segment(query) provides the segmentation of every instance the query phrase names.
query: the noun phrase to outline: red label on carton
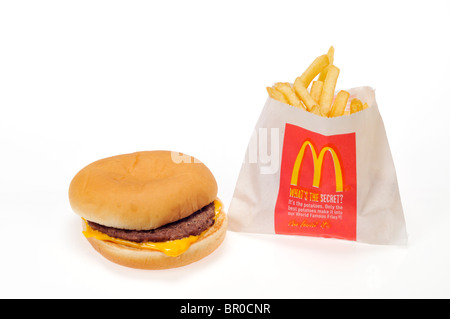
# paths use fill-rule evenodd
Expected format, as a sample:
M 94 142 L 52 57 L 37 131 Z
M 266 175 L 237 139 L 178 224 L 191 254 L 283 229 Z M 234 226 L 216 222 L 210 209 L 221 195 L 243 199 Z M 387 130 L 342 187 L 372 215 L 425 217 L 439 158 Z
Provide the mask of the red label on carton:
M 275 211 L 275 232 L 279 234 L 288 234 L 356 240 L 357 194 L 355 133 L 326 136 L 286 123 L 282 155 L 280 177 L 280 186 Z

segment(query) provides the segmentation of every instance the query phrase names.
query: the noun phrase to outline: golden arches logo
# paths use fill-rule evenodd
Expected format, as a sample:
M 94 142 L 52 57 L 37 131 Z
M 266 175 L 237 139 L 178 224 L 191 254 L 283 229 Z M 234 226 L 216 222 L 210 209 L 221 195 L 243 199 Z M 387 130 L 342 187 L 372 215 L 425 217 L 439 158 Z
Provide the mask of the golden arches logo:
M 340 162 L 338 157 L 334 149 L 327 146 L 322 148 L 318 157 L 314 147 L 310 141 L 306 140 L 303 144 L 299 152 L 295 161 L 292 173 L 291 181 L 291 185 L 297 186 L 298 182 L 299 174 L 300 167 L 303 160 L 304 155 L 306 147 L 309 146 L 313 157 L 314 172 L 313 179 L 313 187 L 319 188 L 320 184 L 323 161 L 326 153 L 328 152 L 331 154 L 333 161 L 335 170 L 336 188 L 336 192 L 343 192 L 343 183 L 342 172 Z

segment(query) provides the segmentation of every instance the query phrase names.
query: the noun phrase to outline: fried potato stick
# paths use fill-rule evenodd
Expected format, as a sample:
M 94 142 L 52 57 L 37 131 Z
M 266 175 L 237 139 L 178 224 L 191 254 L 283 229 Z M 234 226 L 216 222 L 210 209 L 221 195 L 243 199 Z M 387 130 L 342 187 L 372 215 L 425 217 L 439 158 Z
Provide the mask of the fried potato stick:
M 267 91 L 268 93 L 271 98 L 283 103 L 288 104 L 289 104 L 287 100 L 284 95 L 280 92 L 276 90 L 272 87 L 267 87 Z
M 313 107 L 313 106 L 317 104 L 316 102 L 311 96 L 306 87 L 303 86 L 303 82 L 299 79 L 301 78 L 299 77 L 295 80 L 294 84 L 294 88 L 295 92 L 300 98 L 306 107 L 309 112 Z
M 359 99 L 355 98 L 353 99 L 352 100 L 350 106 L 350 113 L 352 114 L 361 111 L 363 109 L 363 105 L 361 101 Z
M 311 96 L 317 104 L 318 104 L 320 100 L 320 96 L 322 92 L 323 86 L 323 81 L 313 81 L 311 86 L 310 93 Z
M 324 83 L 319 103 L 320 108 L 323 115 L 328 116 L 331 109 L 335 90 L 337 81 L 340 71 L 335 65 L 331 65 L 329 69 L 326 77 Z
M 310 112 L 319 116 L 322 116 L 322 114 L 321 114 L 319 105 L 315 104 L 310 111 Z
M 332 108 L 330 112 L 329 117 L 336 117 L 341 116 L 343 115 L 350 95 L 348 91 L 341 90 L 337 95 L 334 101 Z
M 326 67 L 320 74 L 318 80 L 320 81 L 324 81 L 326 77 L 328 70 L 331 64 L 332 66 L 334 62 L 334 51 L 335 51 L 333 46 L 331 46 L 328 51 L 327 55 L 329 60 L 329 66 Z
M 314 60 L 311 64 L 303 73 L 300 77 L 299 81 L 301 81 L 304 87 L 308 88 L 312 80 L 330 64 L 329 61 L 328 55 L 325 54 L 318 57 Z
M 304 107 L 299 98 L 295 93 L 290 83 L 284 82 L 279 82 L 274 85 L 275 89 L 283 94 L 287 100 L 290 105 L 301 108 L 305 108 Z

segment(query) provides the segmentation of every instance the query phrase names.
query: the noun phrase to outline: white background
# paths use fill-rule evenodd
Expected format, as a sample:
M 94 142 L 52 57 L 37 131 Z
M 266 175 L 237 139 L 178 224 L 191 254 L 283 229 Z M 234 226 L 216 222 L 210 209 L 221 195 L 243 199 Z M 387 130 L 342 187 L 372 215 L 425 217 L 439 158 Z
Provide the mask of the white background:
M 0 297 L 55 298 L 415 298 L 450 297 L 449 165 L 450 5 L 449 1 L 91 1 L 0 1 Z M 265 87 L 277 81 L 294 81 L 317 55 L 325 54 L 331 44 L 336 48 L 335 63 L 341 70 L 337 89 L 368 85 L 374 87 L 393 155 L 408 229 L 409 243 L 406 247 L 370 245 L 339 240 L 288 236 L 274 236 L 229 232 L 223 245 L 209 257 L 184 268 L 159 271 L 133 270 L 110 263 L 94 251 L 82 235 L 80 218 L 71 211 L 67 194 L 69 183 L 78 170 L 95 160 L 112 155 L 143 150 L 166 149 L 185 152 L 199 158 L 212 170 L 219 184 L 219 195 L 228 208 L 250 135 L 267 97 Z

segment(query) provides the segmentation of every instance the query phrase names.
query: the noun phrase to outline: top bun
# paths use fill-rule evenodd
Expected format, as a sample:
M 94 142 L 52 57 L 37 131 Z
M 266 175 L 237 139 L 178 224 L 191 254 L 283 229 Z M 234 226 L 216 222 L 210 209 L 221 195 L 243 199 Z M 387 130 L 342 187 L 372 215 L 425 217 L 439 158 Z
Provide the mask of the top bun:
M 178 152 L 162 151 L 147 151 L 115 156 L 99 160 L 83 168 L 73 179 L 69 188 L 69 200 L 74 211 L 83 218 L 106 226 L 124 229 L 143 230 L 154 229 L 186 217 L 215 200 L 217 196 L 217 184 L 215 178 L 207 167 L 196 159 Z

